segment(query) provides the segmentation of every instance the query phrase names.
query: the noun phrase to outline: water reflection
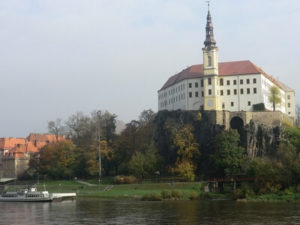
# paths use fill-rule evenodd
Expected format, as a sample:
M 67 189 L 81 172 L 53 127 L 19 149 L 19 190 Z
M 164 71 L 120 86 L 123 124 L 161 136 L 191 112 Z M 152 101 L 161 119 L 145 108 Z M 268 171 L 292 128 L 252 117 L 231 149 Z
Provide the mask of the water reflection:
M 129 200 L 110 200 L 88 199 L 78 199 L 75 201 L 68 201 L 48 203 L 0 203 L 0 224 L 84 224 L 129 224 L 162 225 L 175 224 L 179 225 L 194 224 L 231 224 L 235 225 L 246 224 L 271 224 L 275 225 L 300 224 L 300 205 L 295 203 L 243 203 L 228 201 L 175 201 L 153 202 L 145 202 Z

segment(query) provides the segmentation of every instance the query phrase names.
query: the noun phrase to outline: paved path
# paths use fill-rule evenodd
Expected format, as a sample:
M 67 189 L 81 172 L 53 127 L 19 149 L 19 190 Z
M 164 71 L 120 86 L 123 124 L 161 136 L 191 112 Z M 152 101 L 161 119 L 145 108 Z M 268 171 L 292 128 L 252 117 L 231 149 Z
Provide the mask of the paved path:
M 86 185 L 91 187 L 92 186 L 98 186 L 96 184 L 92 184 L 81 180 L 76 180 L 76 182 Z M 105 187 L 104 190 L 105 191 L 109 191 L 115 186 L 111 185 L 109 185 Z
M 92 184 L 81 180 L 76 180 L 76 182 L 89 186 L 96 186 L 96 184 Z

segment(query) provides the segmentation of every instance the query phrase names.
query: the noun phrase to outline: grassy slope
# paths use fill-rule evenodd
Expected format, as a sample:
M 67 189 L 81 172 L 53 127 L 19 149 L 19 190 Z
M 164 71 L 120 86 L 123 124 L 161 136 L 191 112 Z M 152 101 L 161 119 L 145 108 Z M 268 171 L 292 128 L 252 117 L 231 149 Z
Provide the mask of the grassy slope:
M 79 197 L 90 197 L 113 198 L 139 198 L 146 194 L 154 193 L 159 194 L 164 190 L 172 191 L 173 190 L 179 190 L 187 200 L 191 192 L 201 192 L 201 183 L 193 182 L 195 183 L 174 183 L 173 189 L 169 183 L 156 183 L 136 184 L 132 184 L 114 185 L 112 189 L 108 191 L 103 191 L 108 185 L 102 185 L 89 186 L 72 181 L 48 181 L 44 183 L 47 190 L 52 193 L 57 192 L 76 192 Z M 39 189 L 43 190 L 43 184 L 39 185 Z

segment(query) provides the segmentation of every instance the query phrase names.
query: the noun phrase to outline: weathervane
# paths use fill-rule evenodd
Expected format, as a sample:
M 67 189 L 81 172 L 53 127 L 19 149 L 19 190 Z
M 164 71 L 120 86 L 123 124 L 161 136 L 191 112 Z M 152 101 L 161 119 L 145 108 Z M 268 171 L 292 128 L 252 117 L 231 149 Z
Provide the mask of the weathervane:
M 208 5 L 208 10 L 210 10 L 210 0 L 206 1 L 206 2 Z

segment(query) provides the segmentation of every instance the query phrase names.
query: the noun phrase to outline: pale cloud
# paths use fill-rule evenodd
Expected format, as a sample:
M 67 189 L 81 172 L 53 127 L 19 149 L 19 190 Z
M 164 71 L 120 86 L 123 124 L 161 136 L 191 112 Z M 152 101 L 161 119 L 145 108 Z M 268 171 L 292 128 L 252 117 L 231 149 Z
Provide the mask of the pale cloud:
M 207 8 L 205 1 L 191 0 L 0 0 L 0 41 L 1 45 L 0 62 L 1 90 L 2 103 L 5 107 L 0 118 L 0 136 L 23 136 L 32 131 L 44 133 L 47 121 L 59 117 L 66 118 L 77 111 L 89 112 L 95 109 L 108 110 L 127 122 L 136 118 L 143 109 L 157 109 L 157 91 L 170 76 L 193 64 L 202 63 L 202 49 L 205 36 L 205 27 Z M 220 52 L 220 61 L 249 59 L 269 73 L 299 91 L 299 66 L 297 61 L 299 57 L 300 37 L 300 1 L 296 0 L 281 1 L 277 0 L 213 0 L 211 6 L 215 35 Z

